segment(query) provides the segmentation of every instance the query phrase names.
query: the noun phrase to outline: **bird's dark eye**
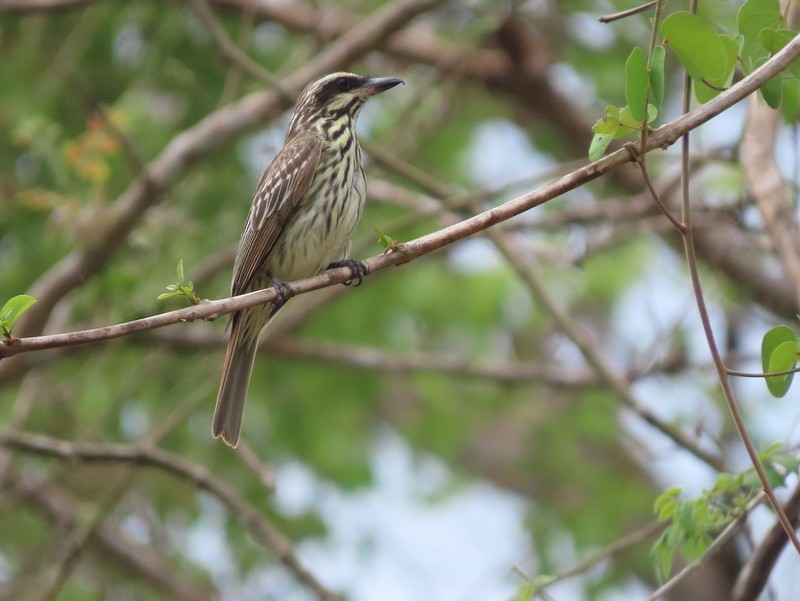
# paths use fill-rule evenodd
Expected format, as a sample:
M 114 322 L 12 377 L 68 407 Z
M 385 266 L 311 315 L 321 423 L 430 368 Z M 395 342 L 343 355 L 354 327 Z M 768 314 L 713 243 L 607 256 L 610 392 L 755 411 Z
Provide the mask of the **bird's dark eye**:
M 343 91 L 347 91 L 351 89 L 351 80 L 345 77 L 340 77 L 335 80 L 335 83 L 339 90 Z

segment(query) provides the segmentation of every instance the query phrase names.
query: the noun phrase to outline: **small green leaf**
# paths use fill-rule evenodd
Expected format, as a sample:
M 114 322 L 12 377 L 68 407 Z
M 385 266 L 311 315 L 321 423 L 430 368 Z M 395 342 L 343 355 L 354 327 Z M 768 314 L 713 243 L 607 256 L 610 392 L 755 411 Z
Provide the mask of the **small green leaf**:
M 797 34 L 795 31 L 788 29 L 764 29 L 759 32 L 759 38 L 764 48 L 770 53 L 777 53 L 791 41 L 792 41 Z
M 656 513 L 658 521 L 664 521 L 668 519 L 673 515 L 679 504 L 679 496 L 682 491 L 682 487 L 676 486 L 667 489 L 657 497 L 654 503 L 654 512 Z
M 681 551 L 688 562 L 692 562 L 700 558 L 707 549 L 710 542 L 708 536 L 707 536 L 701 532 L 695 532 L 692 536 L 688 536 L 681 546 Z
M 793 455 L 786 453 L 776 453 L 770 457 L 770 461 L 774 462 L 784 468 L 788 472 L 793 473 L 797 473 L 800 468 L 800 459 Z
M 664 85 L 665 48 L 659 44 L 653 50 L 651 57 L 649 76 L 649 81 L 652 92 L 652 99 L 656 107 L 660 108 L 663 101 Z
M 201 301 L 194 291 L 193 282 L 186 282 L 183 262 L 182 258 L 177 265 L 176 271 L 177 283 L 166 286 L 166 288 L 169 292 L 160 294 L 156 299 L 163 300 L 173 298 L 182 297 L 186 298 L 191 304 L 199 304 Z
M 398 244 L 397 240 L 393 239 L 389 235 L 382 231 L 380 227 L 373 223 L 373 229 L 377 236 L 379 241 L 383 247 L 386 252 L 393 251 L 397 250 Z
M 786 123 L 792 123 L 800 119 L 800 79 L 783 80 L 781 108 Z
M 692 78 L 698 81 L 704 78 L 710 81 L 716 81 L 723 77 L 726 72 L 728 61 L 726 46 L 714 29 L 698 16 L 684 11 L 680 11 L 672 14 L 663 21 L 661 29 L 665 41 L 677 56 L 681 63 Z
M 658 108 L 652 104 L 648 104 L 647 111 L 647 122 L 650 123 L 656 119 L 658 115 Z
M 740 39 L 727 35 L 718 35 L 723 46 L 725 55 L 725 67 L 722 73 L 716 78 L 708 76 L 704 79 L 714 87 L 707 86 L 703 81 L 695 81 L 695 94 L 699 102 L 704 103 L 709 101 L 722 91 L 715 88 L 724 88 L 730 85 L 738 60 L 740 45 Z
M 636 130 L 641 129 L 642 121 L 637 119 L 634 115 L 632 110 L 630 106 L 625 106 L 620 113 L 620 125 L 625 128 L 632 130 Z
M 0 329 L 5 338 L 11 338 L 11 334 L 14 322 L 32 306 L 37 300 L 31 296 L 23 294 L 15 296 L 8 300 L 0 311 Z
M 660 582 L 664 582 L 669 576 L 674 560 L 676 549 L 670 542 L 672 528 L 668 528 L 656 541 L 651 548 L 651 554 L 655 561 L 657 577 Z
M 604 116 L 596 122 L 592 129 L 593 133 L 600 134 L 615 134 L 619 126 L 619 115 L 620 111 L 618 107 L 609 104 L 604 111 Z
M 780 325 L 773 328 L 766 333 L 762 341 L 762 368 L 765 373 L 771 373 L 785 371 L 793 369 L 798 359 L 798 337 L 792 329 L 784 325 Z M 766 382 L 768 389 L 773 396 L 779 398 L 785 395 L 791 385 L 793 374 L 767 377 Z
M 766 464 L 762 466 L 767 479 L 767 480 L 771 487 L 776 488 L 781 486 L 784 484 L 786 475 L 777 470 L 774 465 L 770 464 Z
M 725 472 L 721 472 L 718 476 L 716 481 L 712 489 L 712 493 L 719 495 L 726 494 L 731 494 L 735 492 L 740 488 L 741 488 L 742 482 L 741 474 L 732 474 Z
M 535 587 L 533 583 L 525 583 L 519 586 L 514 597 L 514 601 L 532 601 L 535 590 Z
M 589 158 L 591 161 L 595 161 L 601 158 L 612 141 L 615 137 L 615 134 L 595 134 L 590 145 L 589 154 Z
M 769 460 L 775 454 L 779 451 L 784 448 L 783 443 L 779 442 L 773 442 L 767 446 L 767 447 L 757 454 L 759 461 L 763 462 Z
M 680 504 L 674 518 L 674 522 L 685 532 L 691 532 L 697 529 L 698 523 L 697 507 L 696 502 L 691 502 L 687 501 Z
M 777 75 L 769 80 L 761 86 L 760 91 L 769 108 L 777 109 L 781 104 L 783 87 L 781 75 Z
M 769 330 L 764 336 L 762 340 L 762 368 L 766 373 L 768 370 L 768 365 L 769 357 L 778 345 L 790 341 L 797 341 L 798 338 L 793 329 L 785 325 L 778 325 Z
M 627 60 L 625 66 L 625 73 L 626 77 L 625 88 L 625 96 L 628 105 L 634 118 L 640 123 L 644 121 L 646 117 L 646 108 L 649 84 L 649 76 L 647 70 L 647 58 L 643 49 L 639 47 L 634 47 Z
M 797 36 L 798 32 L 788 29 L 764 29 L 759 34 L 760 39 L 765 49 L 771 54 L 777 53 Z M 800 60 L 795 59 L 788 68 L 795 77 L 800 77 Z
M 797 344 L 794 340 L 780 343 L 772 352 L 769 359 L 767 373 L 781 372 L 793 369 L 796 365 L 798 359 Z M 784 375 L 767 377 L 766 380 L 768 388 L 771 394 L 777 398 L 784 396 L 790 387 L 794 374 L 786 374 Z
M 776 30 L 784 27 L 779 0 L 747 0 L 741 7 L 737 16 L 737 26 L 739 34 L 743 36 L 743 44 L 741 50 L 741 54 L 744 59 L 746 71 L 752 71 L 757 65 L 759 60 L 767 55 L 768 51 L 764 47 L 761 32 L 766 29 Z

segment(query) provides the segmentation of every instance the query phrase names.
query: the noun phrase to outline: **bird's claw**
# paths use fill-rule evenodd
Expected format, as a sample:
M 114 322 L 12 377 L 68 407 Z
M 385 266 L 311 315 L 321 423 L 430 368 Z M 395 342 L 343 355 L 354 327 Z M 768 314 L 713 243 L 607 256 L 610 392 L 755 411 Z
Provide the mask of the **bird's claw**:
M 276 278 L 273 278 L 272 283 L 276 293 L 276 298 L 272 301 L 273 307 L 273 313 L 279 309 L 290 299 L 295 295 L 295 292 L 289 284 Z
M 329 270 L 330 268 L 348 267 L 351 271 L 352 277 L 344 282 L 345 286 L 350 286 L 352 284 L 356 287 L 360 285 L 369 271 L 365 263 L 356 259 L 346 259 L 344 260 L 336 261 L 328 265 Z

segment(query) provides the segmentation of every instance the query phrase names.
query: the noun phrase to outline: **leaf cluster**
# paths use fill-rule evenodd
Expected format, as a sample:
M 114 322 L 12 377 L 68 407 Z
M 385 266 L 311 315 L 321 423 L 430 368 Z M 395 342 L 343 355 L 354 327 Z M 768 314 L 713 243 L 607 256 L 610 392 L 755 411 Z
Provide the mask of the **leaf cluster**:
M 649 54 L 638 46 L 632 50 L 625 64 L 625 98 L 627 103 L 624 107 L 608 106 L 593 128 L 594 136 L 588 153 L 591 160 L 599 159 L 612 141 L 641 131 L 653 122 L 662 108 L 665 82 L 664 68 L 666 49 L 670 49 L 691 78 L 696 99 L 701 103 L 706 103 L 730 85 L 737 65 L 746 73 L 750 73 L 794 38 L 798 32 L 787 28 L 778 0 L 747 0 L 740 9 L 737 16 L 738 35 L 719 33 L 714 25 L 701 16 L 685 11 L 674 12 L 665 18 L 660 26 L 661 43 L 653 46 Z M 783 76 L 775 77 L 761 88 L 761 94 L 773 109 L 782 105 L 787 121 L 796 118 L 800 104 L 800 62 L 796 61 L 790 68 L 791 80 Z
M 658 578 L 663 581 L 669 577 L 675 558 L 678 553 L 689 563 L 701 558 L 719 533 L 733 521 L 748 514 L 749 506 L 761 488 L 761 484 L 753 468 L 734 474 L 723 472 L 719 474 L 713 486 L 694 499 L 681 499 L 682 488 L 678 486 L 669 488 L 657 497 L 653 507 L 659 521 L 670 523 L 651 548 Z M 773 444 L 758 455 L 772 487 L 778 487 L 785 484 L 787 476 L 798 473 L 800 462 L 797 455 L 783 451 L 781 444 Z

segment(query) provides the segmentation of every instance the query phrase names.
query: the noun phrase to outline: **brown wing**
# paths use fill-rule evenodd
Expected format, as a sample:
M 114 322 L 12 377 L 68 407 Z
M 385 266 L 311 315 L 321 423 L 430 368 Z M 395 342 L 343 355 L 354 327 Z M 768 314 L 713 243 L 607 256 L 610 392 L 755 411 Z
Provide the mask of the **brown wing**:
M 244 228 L 235 260 L 232 294 L 237 295 L 249 291 L 249 286 L 269 256 L 286 225 L 293 215 L 310 185 L 319 163 L 321 144 L 318 138 L 310 133 L 296 137 L 285 144 L 264 172 L 258 184 L 247 221 Z

